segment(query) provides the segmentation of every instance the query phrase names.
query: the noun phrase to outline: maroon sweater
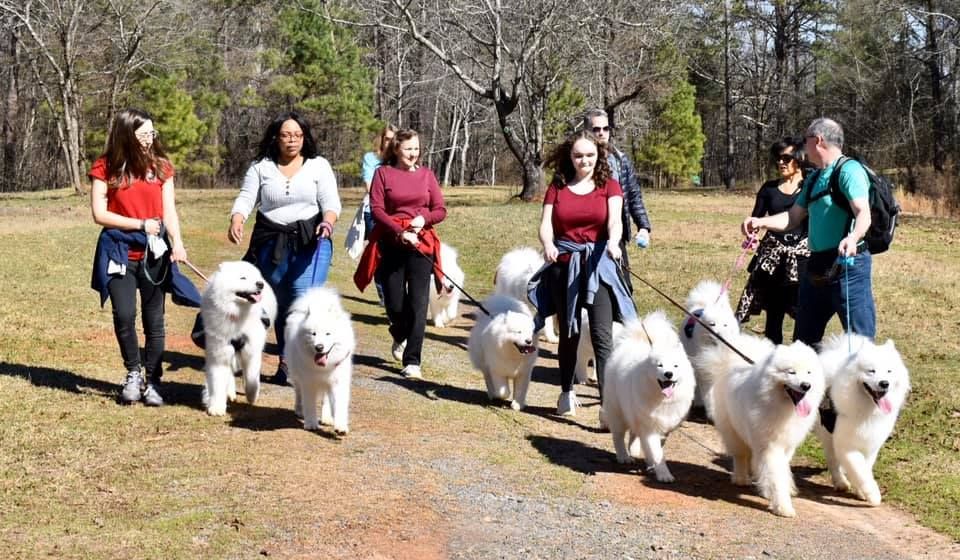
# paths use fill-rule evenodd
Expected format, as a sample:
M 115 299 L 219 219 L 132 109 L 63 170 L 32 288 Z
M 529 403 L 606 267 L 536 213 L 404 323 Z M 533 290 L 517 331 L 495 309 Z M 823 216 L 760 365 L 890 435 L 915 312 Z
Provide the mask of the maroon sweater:
M 423 216 L 426 226 L 432 226 L 444 220 L 446 215 L 443 196 L 436 178 L 430 168 L 420 167 L 414 171 L 404 170 L 391 166 L 382 166 L 377 169 L 371 184 L 370 199 L 371 213 L 378 227 L 384 227 L 398 235 L 403 232 L 403 227 L 395 218 L 404 218 L 411 219 L 417 216 Z

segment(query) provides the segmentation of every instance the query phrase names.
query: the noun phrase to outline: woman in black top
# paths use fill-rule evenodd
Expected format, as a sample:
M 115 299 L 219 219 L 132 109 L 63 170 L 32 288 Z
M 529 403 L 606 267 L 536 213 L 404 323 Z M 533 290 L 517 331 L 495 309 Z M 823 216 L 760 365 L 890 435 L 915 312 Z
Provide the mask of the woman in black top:
M 807 227 L 805 222 L 801 227 L 783 232 L 768 231 L 761 242 L 749 267 L 750 277 L 741 296 L 736 313 L 739 322 L 746 322 L 751 315 L 758 315 L 762 310 L 766 310 L 765 336 L 776 344 L 783 343 L 782 326 L 785 314 L 793 316 L 797 300 L 798 278 L 798 261 L 810 256 L 807 244 Z M 757 194 L 752 216 L 757 217 L 777 214 L 791 208 L 802 188 L 803 178 L 801 163 L 803 159 L 802 140 L 786 138 L 773 144 L 770 149 L 771 158 L 781 177 L 763 184 Z

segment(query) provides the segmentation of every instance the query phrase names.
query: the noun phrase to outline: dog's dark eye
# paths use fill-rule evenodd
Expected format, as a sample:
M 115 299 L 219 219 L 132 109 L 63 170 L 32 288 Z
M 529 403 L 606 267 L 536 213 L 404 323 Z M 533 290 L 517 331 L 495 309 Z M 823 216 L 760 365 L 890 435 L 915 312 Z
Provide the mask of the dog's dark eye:
M 657 365 L 658 368 L 663 368 L 663 364 L 662 362 L 658 362 Z
M 798 372 L 794 369 L 788 369 L 786 372 L 787 374 L 792 375 L 796 375 L 797 373 Z

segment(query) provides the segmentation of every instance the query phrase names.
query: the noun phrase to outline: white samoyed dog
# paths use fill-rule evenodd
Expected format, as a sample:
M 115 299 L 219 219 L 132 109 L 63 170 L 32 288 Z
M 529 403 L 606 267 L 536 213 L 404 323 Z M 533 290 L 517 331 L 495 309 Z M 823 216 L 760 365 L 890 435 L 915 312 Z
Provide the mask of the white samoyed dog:
M 255 266 L 243 261 L 223 262 L 211 277 L 203 293 L 201 311 L 204 327 L 205 349 L 205 382 L 202 401 L 209 415 L 218 416 L 226 414 L 227 400 L 234 401 L 236 397 L 235 371 L 242 371 L 246 398 L 250 404 L 254 404 L 259 394 L 262 355 L 268 327 L 275 318 L 277 306 L 273 291 Z
M 577 356 L 577 361 L 575 367 L 575 376 L 579 383 L 597 385 L 598 381 L 595 364 L 595 351 L 589 329 L 589 320 L 587 310 L 581 310 L 581 317 L 580 336 L 578 341 Z M 624 329 L 623 324 L 617 322 L 613 322 L 611 335 L 614 340 L 618 338 Z M 594 361 L 594 367 L 590 367 L 590 361 Z
M 695 394 L 695 375 L 677 334 L 664 312 L 658 311 L 648 315 L 641 320 L 628 323 L 619 337 L 615 338 L 615 347 L 606 366 L 603 406 L 601 416 L 611 431 L 618 462 L 628 463 L 642 456 L 658 481 L 667 483 L 675 480 L 666 464 L 661 441 L 683 421 L 690 409 Z M 625 445 L 625 435 L 629 431 L 629 446 Z
M 545 263 L 543 257 L 539 251 L 530 247 L 521 247 L 504 254 L 496 270 L 494 280 L 495 294 L 507 295 L 524 302 L 528 302 L 527 287 L 530 279 Z M 559 339 L 556 329 L 555 316 L 546 318 L 541 334 L 546 341 L 552 343 L 557 343 Z
M 286 345 L 284 353 L 295 395 L 295 413 L 304 419 L 304 429 L 318 431 L 320 424 L 331 425 L 338 435 L 348 434 L 348 413 L 352 376 L 352 359 L 355 348 L 355 337 L 349 314 L 343 307 L 337 292 L 330 288 L 318 287 L 309 290 L 293 302 L 287 320 L 285 334 Z M 321 398 L 322 402 L 319 418 L 316 405 Z
M 910 388 L 908 371 L 892 341 L 879 345 L 860 335 L 834 335 L 822 344 L 820 358 L 823 365 L 829 391 L 836 413 L 836 420 L 831 434 L 820 422 L 816 426 L 816 433 L 821 441 L 835 488 L 842 491 L 852 488 L 857 495 L 871 505 L 879 505 L 881 501 L 880 489 L 873 475 L 873 467 L 880 449 L 891 433 Z
M 739 326 L 729 300 L 720 283 L 710 280 L 703 280 L 694 287 L 689 294 L 685 303 L 687 311 L 696 316 L 714 331 L 728 340 L 740 332 Z M 698 357 L 704 350 L 723 344 L 692 317 L 685 316 L 681 324 L 681 341 L 693 365 L 697 381 L 697 388 L 694 404 L 705 408 L 708 417 L 713 418 L 713 405 L 711 394 L 713 383 L 711 373 L 698 365 Z
M 490 312 L 490 316 L 480 313 L 469 335 L 468 348 L 470 359 L 474 367 L 482 372 L 486 384 L 488 396 L 491 400 L 508 400 L 511 396 L 509 381 L 513 384 L 511 407 L 515 410 L 521 410 L 526 404 L 526 396 L 538 349 L 534 328 L 533 316 L 527 306 L 517 299 L 503 295 L 493 295 L 482 304 Z
M 755 478 L 759 493 L 769 501 L 769 508 L 775 514 L 786 517 L 795 517 L 791 497 L 796 491 L 790 465 L 795 450 L 811 430 L 818 417 L 816 412 L 825 392 L 825 380 L 819 358 L 813 349 L 800 342 L 776 346 L 770 341 L 742 333 L 730 342 L 754 362 L 752 366 L 725 346 L 705 350 L 700 361 L 715 373 L 713 393 L 714 403 L 714 421 L 728 453 L 733 457 L 732 483 L 747 487 Z
M 458 254 L 456 250 L 445 243 L 441 243 L 440 258 L 444 276 L 441 280 L 442 289 L 439 293 L 436 288 L 436 284 L 433 273 L 430 278 L 430 296 L 428 312 L 436 327 L 441 328 L 458 317 L 458 307 L 461 291 L 457 286 L 464 287 L 465 274 L 458 264 Z

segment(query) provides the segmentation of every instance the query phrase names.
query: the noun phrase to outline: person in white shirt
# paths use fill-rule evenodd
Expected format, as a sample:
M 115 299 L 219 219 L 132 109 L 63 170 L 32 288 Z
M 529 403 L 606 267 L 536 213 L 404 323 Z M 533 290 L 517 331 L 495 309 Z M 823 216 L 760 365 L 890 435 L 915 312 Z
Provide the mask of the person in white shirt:
M 259 145 L 257 156 L 245 175 L 241 189 L 231 211 L 231 221 L 227 236 L 232 243 L 240 244 L 243 239 L 245 222 L 255 207 L 259 206 L 249 248 L 243 259 L 256 265 L 275 292 L 278 306 L 275 330 L 279 353 L 281 357 L 279 370 L 270 381 L 279 384 L 287 384 L 287 371 L 283 356 L 286 315 L 291 303 L 310 288 L 325 284 L 332 257 L 331 235 L 341 210 L 336 180 L 329 162 L 317 154 L 316 144 L 307 121 L 295 112 L 279 115 L 267 128 Z

